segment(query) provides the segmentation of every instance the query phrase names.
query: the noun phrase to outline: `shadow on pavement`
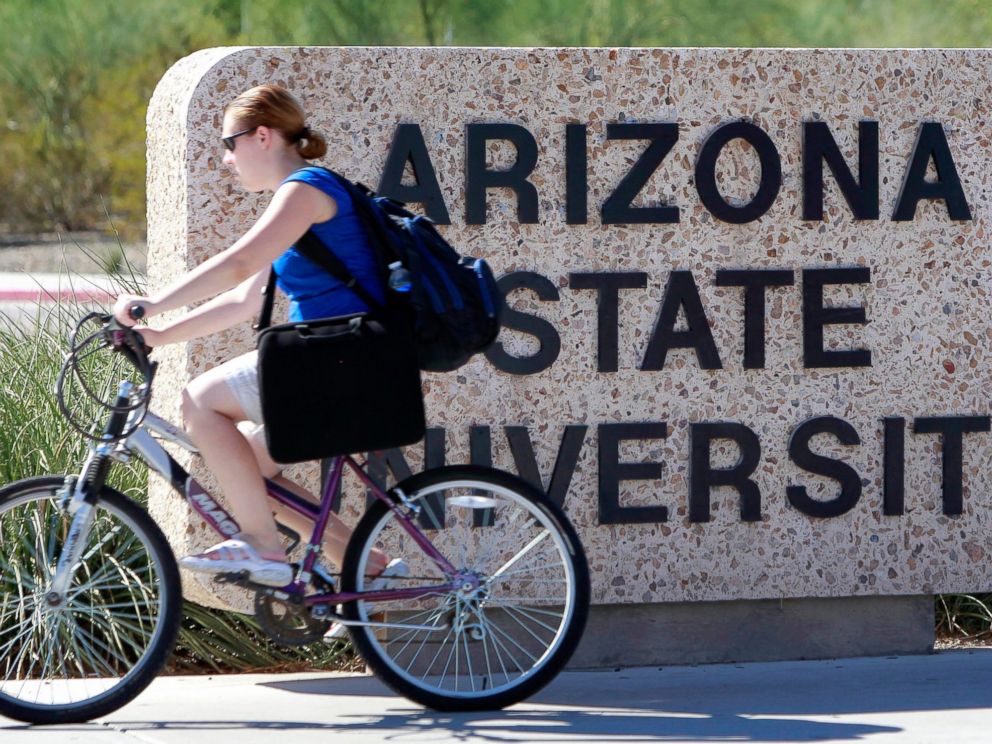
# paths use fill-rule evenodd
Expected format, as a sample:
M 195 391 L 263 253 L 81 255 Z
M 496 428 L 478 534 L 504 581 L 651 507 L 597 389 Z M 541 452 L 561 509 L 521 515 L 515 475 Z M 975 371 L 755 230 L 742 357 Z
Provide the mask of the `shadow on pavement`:
M 260 678 L 243 689 L 282 691 L 293 695 L 291 720 L 278 721 L 262 707 L 248 708 L 239 720 L 219 707 L 217 717 L 193 710 L 167 721 L 155 714 L 146 718 L 112 716 L 101 725 L 107 730 L 157 741 L 193 741 L 197 730 L 217 739 L 213 732 L 232 732 L 218 740 L 232 739 L 240 731 L 322 732 L 368 737 L 369 741 L 392 740 L 414 736 L 439 741 L 519 742 L 524 741 L 612 742 L 641 741 L 854 741 L 881 734 L 909 733 L 916 727 L 962 725 L 981 738 L 985 731 L 985 713 L 992 707 L 984 680 L 992 677 L 992 649 L 981 652 L 942 653 L 932 656 L 637 669 L 564 673 L 525 703 L 502 711 L 447 713 L 426 710 L 398 696 L 372 677 L 329 675 Z M 85 726 L 57 727 L 61 734 L 95 730 Z M 227 686 L 225 695 L 236 694 L 237 686 Z M 308 709 L 314 710 L 313 721 L 306 721 Z M 5 732 L 28 728 L 3 726 Z
M 745 715 L 844 715 L 915 711 L 989 709 L 988 687 L 978 679 L 992 679 L 992 650 L 941 653 L 927 656 L 828 660 L 758 664 L 681 666 L 563 673 L 526 702 L 557 707 L 632 709 L 649 713 L 684 714 L 711 717 Z M 302 694 L 345 696 L 395 696 L 391 690 L 371 676 L 285 680 L 263 683 L 274 688 Z
M 386 714 L 354 716 L 354 721 L 342 720 L 333 724 L 298 721 L 224 720 L 169 722 L 115 720 L 109 727 L 114 731 L 135 735 L 172 731 L 230 732 L 233 737 L 239 731 L 325 732 L 329 734 L 361 736 L 377 729 L 388 731 L 390 740 L 413 736 L 429 736 L 432 741 L 477 741 L 500 742 L 585 740 L 607 742 L 686 740 L 711 741 L 851 741 L 874 735 L 900 732 L 897 727 L 772 718 L 752 719 L 742 716 L 691 716 L 648 711 L 603 710 L 594 712 L 580 711 L 521 711 L 509 710 L 480 713 L 445 714 L 421 709 L 393 710 Z M 60 734 L 93 733 L 93 727 L 61 726 L 55 728 Z M 11 726 L 3 730 L 27 730 L 28 726 Z

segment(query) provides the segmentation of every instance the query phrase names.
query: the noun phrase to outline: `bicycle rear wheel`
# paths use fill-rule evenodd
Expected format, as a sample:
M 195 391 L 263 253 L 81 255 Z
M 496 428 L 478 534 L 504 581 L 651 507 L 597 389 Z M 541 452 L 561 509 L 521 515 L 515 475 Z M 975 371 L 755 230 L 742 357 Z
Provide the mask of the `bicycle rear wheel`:
M 49 476 L 19 481 L 0 489 L 0 715 L 32 723 L 50 724 L 86 721 L 120 708 L 144 689 L 158 673 L 173 647 L 180 622 L 181 590 L 176 561 L 162 533 L 146 511 L 119 492 L 105 487 L 98 502 L 95 517 L 74 576 L 64 597 L 56 601 L 47 595 L 72 517 L 61 511 L 58 493 L 64 478 Z
M 343 606 L 348 619 L 368 620 L 371 614 L 385 613 L 385 621 L 408 626 L 403 628 L 349 627 L 353 642 L 374 673 L 395 691 L 430 708 L 449 711 L 499 709 L 528 697 L 554 678 L 573 653 L 584 629 L 590 595 L 588 568 L 580 542 L 564 514 L 544 494 L 516 476 L 481 466 L 455 466 L 426 471 L 397 485 L 421 510 L 415 521 L 465 581 L 461 587 L 414 599 L 382 601 L 372 606 L 363 599 Z M 402 526 L 401 520 L 384 502 L 376 501 L 360 521 L 345 553 L 342 577 L 343 591 L 360 591 L 370 584 L 369 561 L 373 548 L 381 548 L 391 559 L 402 558 L 408 563 L 409 576 L 396 581 L 395 588 L 448 584 L 454 576 L 444 574 Z

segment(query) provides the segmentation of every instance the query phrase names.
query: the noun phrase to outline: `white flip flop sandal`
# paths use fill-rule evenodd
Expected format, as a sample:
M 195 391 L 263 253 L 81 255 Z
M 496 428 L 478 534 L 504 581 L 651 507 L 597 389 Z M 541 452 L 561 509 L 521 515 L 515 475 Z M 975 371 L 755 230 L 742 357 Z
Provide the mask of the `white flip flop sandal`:
M 256 549 L 248 543 L 239 539 L 230 539 L 213 546 L 202 553 L 183 557 L 179 562 L 182 567 L 195 572 L 214 574 L 247 572 L 252 582 L 273 586 L 284 586 L 293 580 L 293 569 L 289 564 L 283 561 L 262 558 Z

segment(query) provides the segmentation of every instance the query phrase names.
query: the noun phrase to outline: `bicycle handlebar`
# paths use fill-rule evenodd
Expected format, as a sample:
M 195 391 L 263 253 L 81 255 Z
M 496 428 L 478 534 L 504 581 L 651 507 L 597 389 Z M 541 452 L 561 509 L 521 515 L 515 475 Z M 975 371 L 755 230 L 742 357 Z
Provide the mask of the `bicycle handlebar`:
M 106 440 L 105 434 L 95 435 L 90 420 L 76 421 L 78 417 L 88 415 L 70 410 L 69 402 L 77 400 L 75 393 L 70 396 L 70 401 L 66 401 L 68 388 L 81 389 L 89 399 L 105 410 L 111 411 L 116 417 L 142 409 L 140 417 L 132 418 L 133 424 L 129 430 L 119 434 L 122 439 L 135 431 L 144 417 L 151 394 L 151 385 L 157 365 L 149 359 L 150 348 L 144 342 L 139 330 L 121 323 L 111 315 L 93 311 L 80 319 L 70 335 L 70 350 L 60 371 L 56 387 L 56 393 L 60 410 L 74 429 L 92 439 Z M 140 384 L 133 389 L 129 400 L 122 402 L 114 392 L 111 399 L 106 399 L 112 390 L 103 384 L 94 385 L 87 377 L 93 369 L 80 366 L 80 362 L 100 348 L 108 348 L 121 354 L 140 376 Z M 82 330 L 89 323 L 97 324 L 100 328 L 83 336 Z

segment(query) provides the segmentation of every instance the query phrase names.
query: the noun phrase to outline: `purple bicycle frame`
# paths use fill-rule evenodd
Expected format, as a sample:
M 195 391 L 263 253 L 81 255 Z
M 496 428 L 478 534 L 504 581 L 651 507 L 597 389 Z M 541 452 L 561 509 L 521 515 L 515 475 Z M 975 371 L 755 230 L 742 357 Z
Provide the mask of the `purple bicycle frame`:
M 362 599 L 370 602 L 407 599 L 415 599 L 422 596 L 455 590 L 467 581 L 473 584 L 478 580 L 473 576 L 462 576 L 394 500 L 364 472 L 363 466 L 348 455 L 333 458 L 319 506 L 315 505 L 269 479 L 264 479 L 269 497 L 314 523 L 314 531 L 307 546 L 320 545 L 332 511 L 343 475 L 345 465 L 397 516 L 400 525 L 443 573 L 451 578 L 447 584 L 358 592 L 340 592 L 308 595 L 301 598 L 306 606 L 318 604 L 337 604 Z M 239 532 L 237 522 L 188 474 L 179 489 L 179 478 L 173 477 L 173 485 L 183 492 L 191 506 L 220 536 L 231 537 Z M 311 574 L 321 550 L 307 549 L 303 561 L 300 576 L 304 579 Z M 306 588 L 306 580 L 297 580 L 279 590 L 291 594 L 303 595 Z

